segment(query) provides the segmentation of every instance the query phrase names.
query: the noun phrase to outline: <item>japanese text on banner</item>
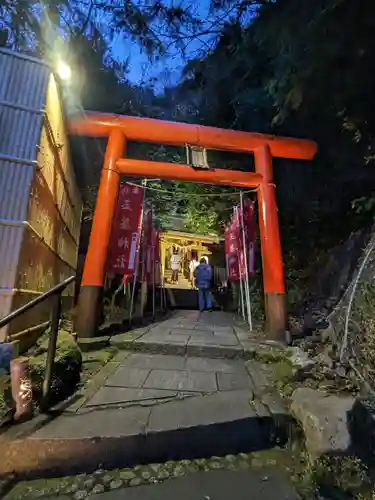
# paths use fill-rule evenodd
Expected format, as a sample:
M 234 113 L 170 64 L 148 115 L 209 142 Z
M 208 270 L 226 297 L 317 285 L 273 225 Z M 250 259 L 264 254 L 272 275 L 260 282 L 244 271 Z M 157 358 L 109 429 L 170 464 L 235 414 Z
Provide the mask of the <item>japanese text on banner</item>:
M 141 188 L 127 184 L 122 184 L 120 188 L 115 217 L 113 223 L 110 250 L 107 271 L 117 274 L 132 274 L 135 267 L 135 258 L 137 246 L 139 242 L 140 227 L 142 207 L 143 191 Z

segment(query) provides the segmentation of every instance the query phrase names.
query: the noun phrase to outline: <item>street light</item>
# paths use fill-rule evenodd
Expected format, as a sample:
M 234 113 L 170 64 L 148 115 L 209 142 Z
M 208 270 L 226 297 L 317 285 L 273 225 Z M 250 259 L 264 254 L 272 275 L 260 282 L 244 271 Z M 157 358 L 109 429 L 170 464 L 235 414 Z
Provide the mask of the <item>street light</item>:
M 65 81 L 69 81 L 71 79 L 72 73 L 70 66 L 66 63 L 64 61 L 60 60 L 57 64 L 56 69 L 57 73 L 61 80 Z

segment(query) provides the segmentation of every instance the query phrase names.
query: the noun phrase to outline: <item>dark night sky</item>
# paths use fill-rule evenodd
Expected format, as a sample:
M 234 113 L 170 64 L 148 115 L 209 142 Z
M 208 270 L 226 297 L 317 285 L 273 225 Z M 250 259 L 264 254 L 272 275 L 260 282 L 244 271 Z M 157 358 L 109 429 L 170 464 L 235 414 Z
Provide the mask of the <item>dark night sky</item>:
M 112 43 L 111 47 L 113 56 L 118 60 L 122 61 L 129 57 L 130 61 L 128 77 L 133 83 L 138 83 L 143 79 L 148 80 L 153 77 L 157 77 L 160 82 L 155 86 L 160 89 L 167 85 L 177 83 L 182 69 L 185 63 L 177 49 L 171 50 L 171 55 L 157 62 L 150 63 L 146 54 L 142 53 L 137 42 L 130 41 L 119 35 Z M 193 7 L 194 13 L 202 19 L 207 19 L 209 14 L 210 0 L 187 0 L 184 4 Z M 203 45 L 202 39 L 189 43 L 187 57 L 192 57 Z M 181 2 L 170 0 L 170 4 L 180 4 Z

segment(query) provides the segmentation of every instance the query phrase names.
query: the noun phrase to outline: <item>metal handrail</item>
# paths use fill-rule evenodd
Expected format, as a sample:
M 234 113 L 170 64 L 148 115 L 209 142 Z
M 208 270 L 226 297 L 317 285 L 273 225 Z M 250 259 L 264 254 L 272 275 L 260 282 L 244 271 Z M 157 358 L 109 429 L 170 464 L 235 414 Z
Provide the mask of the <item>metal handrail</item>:
M 34 307 L 46 300 L 51 298 L 53 301 L 51 312 L 51 317 L 50 321 L 51 325 L 51 331 L 48 343 L 46 364 L 42 390 L 43 398 L 43 407 L 47 408 L 49 398 L 52 379 L 53 367 L 55 358 L 59 325 L 61 313 L 61 294 L 66 287 L 76 279 L 76 275 L 73 275 L 63 281 L 21 307 L 4 317 L 0 319 L 0 328 L 1 328 L 7 325 L 13 320 Z
M 71 283 L 75 280 L 76 276 L 74 275 L 65 280 L 59 284 L 53 287 L 39 296 L 19 308 L 6 316 L 0 319 L 0 329 L 8 324 L 14 319 L 37 305 L 45 300 L 58 293 L 60 293 Z

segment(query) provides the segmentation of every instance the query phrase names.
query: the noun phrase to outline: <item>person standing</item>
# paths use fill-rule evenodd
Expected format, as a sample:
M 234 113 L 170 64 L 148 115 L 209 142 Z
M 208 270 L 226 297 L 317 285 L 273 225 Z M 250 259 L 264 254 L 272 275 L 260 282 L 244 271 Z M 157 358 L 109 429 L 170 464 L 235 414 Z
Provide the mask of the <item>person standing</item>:
M 180 266 L 181 262 L 181 258 L 179 254 L 177 249 L 174 249 L 171 258 L 172 281 L 172 283 L 178 284 Z
M 197 265 L 198 267 L 198 262 L 196 258 L 194 256 L 193 258 L 190 262 L 189 267 L 190 281 L 193 289 L 195 289 L 195 272 Z
M 212 268 L 207 263 L 205 258 L 200 258 L 200 264 L 197 266 L 195 271 L 196 285 L 198 289 L 199 303 L 199 308 L 202 313 L 206 308 L 210 311 L 212 310 L 212 301 L 211 292 Z

